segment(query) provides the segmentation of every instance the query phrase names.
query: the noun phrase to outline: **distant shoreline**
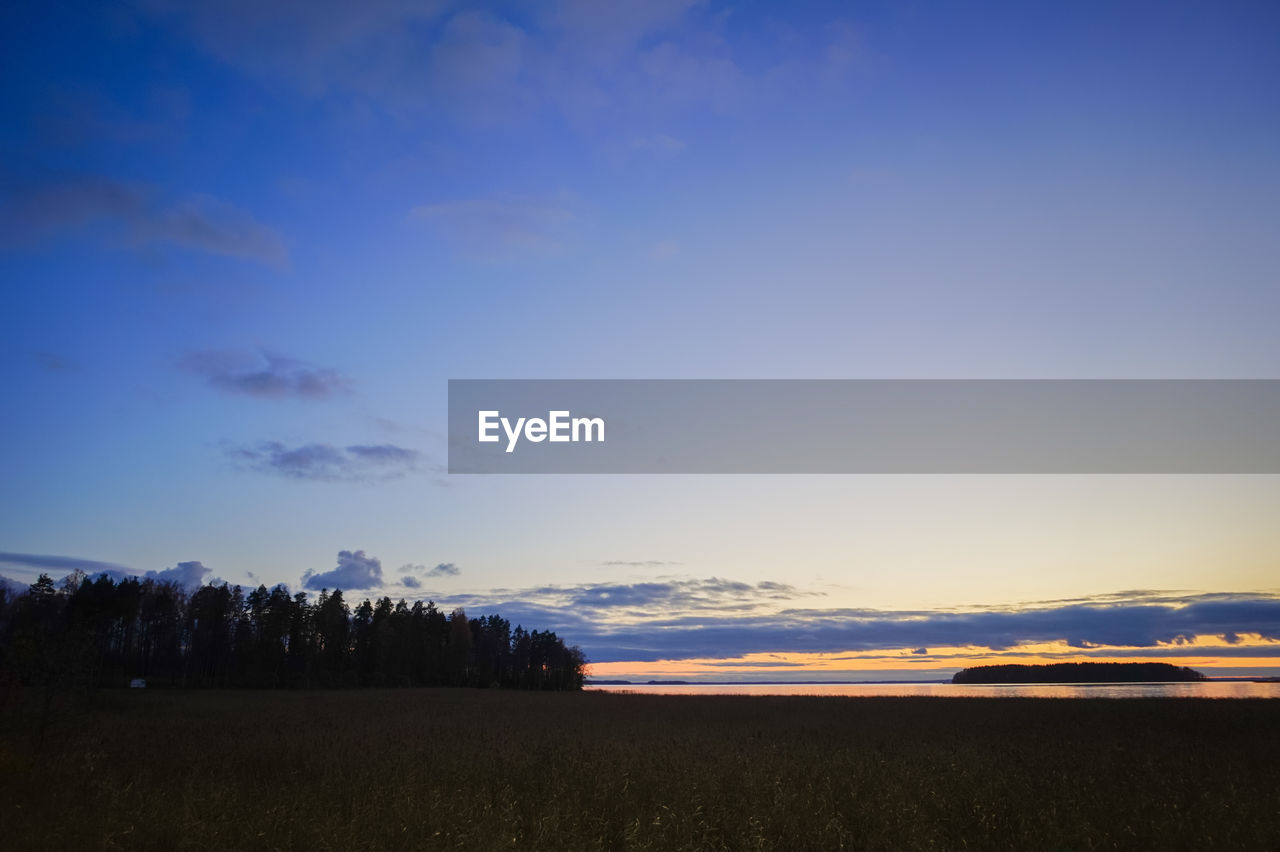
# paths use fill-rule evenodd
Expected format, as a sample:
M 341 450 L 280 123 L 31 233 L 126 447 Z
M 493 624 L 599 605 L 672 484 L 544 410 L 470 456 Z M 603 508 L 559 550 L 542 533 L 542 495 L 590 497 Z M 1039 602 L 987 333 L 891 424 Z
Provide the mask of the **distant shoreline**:
M 586 679 L 583 687 L 598 686 L 725 686 L 774 685 L 849 685 L 866 684 L 870 685 L 881 684 L 943 684 L 952 683 L 949 678 L 922 680 L 805 680 L 783 681 L 776 680 L 750 681 L 710 681 L 660 680 L 636 681 L 607 679 L 603 680 Z
M 821 681 L 817 680 L 789 681 L 770 680 L 766 681 L 634 681 L 609 679 L 605 680 L 586 680 L 583 687 L 602 686 L 790 686 L 815 685 L 846 686 L 855 685 L 908 685 L 915 684 L 926 685 L 953 684 L 952 679 L 908 680 L 855 680 Z M 1076 682 L 1056 681 L 974 684 L 979 685 L 1082 685 L 1126 683 L 1144 684 L 1195 682 L 1222 683 L 1280 683 L 1280 677 L 1270 676 L 1205 676 L 1203 681 L 1175 681 L 1163 680 L 1141 681 L 1080 681 Z
M 1036 665 L 1014 664 L 969 667 L 957 672 L 952 679 L 953 684 L 985 684 L 989 685 L 1041 683 L 1177 683 L 1206 681 L 1205 675 L 1188 667 L 1182 667 L 1162 662 L 1083 662 Z
M 615 686 L 687 686 L 730 687 L 749 686 L 833 686 L 882 685 L 986 685 L 990 686 L 1069 685 L 1154 684 L 1171 683 L 1280 683 L 1280 676 L 1258 675 L 1237 675 L 1223 676 L 1204 675 L 1197 679 L 1115 680 L 1091 680 L 1069 681 L 1056 680 L 1002 681 L 958 683 L 952 678 L 913 680 L 906 679 L 884 680 L 773 680 L 723 681 L 589 679 L 584 680 L 584 687 Z

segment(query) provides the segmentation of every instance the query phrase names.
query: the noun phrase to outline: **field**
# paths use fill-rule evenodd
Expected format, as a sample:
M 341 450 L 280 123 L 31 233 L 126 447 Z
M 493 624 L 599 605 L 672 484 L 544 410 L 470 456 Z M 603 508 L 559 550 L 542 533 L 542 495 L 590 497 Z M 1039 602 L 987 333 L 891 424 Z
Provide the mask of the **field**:
M 380 849 L 443 848 L 510 849 L 1161 848 L 1274 849 L 1280 823 L 1280 701 L 1175 699 L 1089 700 L 675 696 L 414 689 L 331 691 L 104 691 L 57 710 L 41 744 L 36 696 L 12 692 L 4 696 L 0 750 L 0 828 L 7 848 Z

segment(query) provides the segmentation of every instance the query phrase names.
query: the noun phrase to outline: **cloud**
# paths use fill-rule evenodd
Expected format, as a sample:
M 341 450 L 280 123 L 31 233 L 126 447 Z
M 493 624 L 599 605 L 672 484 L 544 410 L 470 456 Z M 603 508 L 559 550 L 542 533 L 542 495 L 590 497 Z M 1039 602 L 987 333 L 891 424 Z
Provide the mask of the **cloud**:
M 422 455 L 415 450 L 388 444 L 339 447 L 318 443 L 290 447 L 274 440 L 251 445 L 227 447 L 226 453 L 234 463 L 244 469 L 296 479 L 332 482 L 381 482 L 399 478 L 421 470 Z
M 971 612 L 891 612 L 848 610 L 786 610 L 765 616 L 755 615 L 717 620 L 682 618 L 663 620 L 644 629 L 608 631 L 599 637 L 611 647 L 590 646 L 595 659 L 603 660 L 611 654 L 634 659 L 637 652 L 651 654 L 643 659 L 696 656 L 724 656 L 765 651 L 799 651 L 882 650 L 935 646 L 974 646 L 999 651 L 1029 643 L 1062 642 L 1079 649 L 1148 648 L 1176 645 L 1199 635 L 1220 636 L 1228 632 L 1255 634 L 1267 639 L 1280 640 L 1280 599 L 1270 597 L 1217 600 L 1208 596 L 1186 600 L 1182 605 L 1122 604 L 1107 606 L 1069 606 L 1019 611 Z
M 381 561 L 375 557 L 367 556 L 363 550 L 351 551 L 342 550 L 338 553 L 337 566 L 331 570 L 319 573 L 308 571 L 302 577 L 303 588 L 314 590 L 328 589 L 361 590 L 375 589 L 381 587 L 383 582 Z
M 1132 648 L 1137 654 L 1187 653 L 1185 643 L 1198 636 L 1222 637 L 1223 647 L 1212 652 L 1234 651 L 1245 657 L 1258 651 L 1237 644 L 1241 635 L 1280 642 L 1280 594 L 1175 594 L 1144 592 L 1131 599 L 1107 594 L 1107 603 L 1034 604 L 954 610 L 811 609 L 788 606 L 805 593 L 782 583 L 744 583 L 712 578 L 703 580 L 668 580 L 650 583 L 549 586 L 448 597 L 447 605 L 500 612 L 513 621 L 545 625 L 581 644 L 594 662 L 732 657 L 755 653 L 895 651 L 924 655 L 938 647 L 976 647 L 998 654 L 1031 643 L 1065 643 L 1081 654 L 1122 655 Z
M 51 178 L 20 187 L 10 193 L 6 203 L 0 210 L 0 219 L 16 244 L 25 239 L 39 238 L 60 230 L 86 224 L 96 219 L 113 219 L 123 221 L 139 221 L 145 218 L 149 204 L 144 186 L 91 175 L 80 175 L 61 178 Z
M 228 393 L 267 398 L 321 398 L 328 397 L 347 389 L 350 383 L 336 370 L 314 366 L 302 361 L 266 352 L 254 354 L 242 352 L 221 350 L 206 350 L 189 353 L 181 362 L 186 370 L 202 377 L 213 387 Z
M 123 146 L 175 140 L 190 113 L 190 96 L 184 88 L 151 85 L 145 103 L 136 109 L 127 108 L 96 91 L 91 98 L 82 91 L 66 90 L 51 87 L 46 97 L 44 113 L 37 118 L 40 141 L 59 147 L 101 146 L 105 143 Z
M 41 554 L 29 554 L 6 552 L 0 552 L 0 564 L 3 564 L 43 571 L 82 571 L 89 574 L 115 571 L 127 575 L 131 569 L 115 563 L 72 557 Z
M 380 445 L 353 445 L 346 448 L 347 452 L 357 459 L 370 464 L 411 464 L 417 459 L 418 455 L 416 451 L 388 444 Z
M 663 102 L 685 108 L 706 107 L 721 113 L 730 111 L 744 100 L 751 88 L 747 77 L 739 66 L 724 52 L 693 48 L 671 41 L 666 41 L 639 54 L 639 66 L 645 76 L 645 87 Z
M 87 572 L 90 577 L 106 576 L 118 583 L 128 579 L 134 578 L 175 584 L 189 590 L 193 590 L 207 583 L 217 585 L 224 582 L 211 576 L 213 572 L 199 561 L 178 562 L 174 567 L 163 569 L 159 571 L 149 570 L 140 575 L 132 571 L 110 570 Z
M 573 607 L 616 609 L 623 608 L 672 612 L 753 608 L 765 602 L 789 599 L 814 594 L 801 591 L 790 585 L 773 582 L 751 583 L 739 582 L 712 577 L 705 579 L 683 579 L 625 584 L 603 584 L 574 587 L 565 590 Z
M 400 567 L 399 572 L 407 576 L 401 578 L 402 584 L 406 587 L 416 589 L 422 588 L 422 578 L 435 578 L 447 576 L 456 576 L 461 573 L 458 565 L 451 563 L 439 563 L 429 569 L 426 565 L 416 564 L 406 564 Z
M 587 63 L 599 68 L 615 67 L 624 63 L 642 40 L 656 33 L 670 33 L 700 4 L 700 0 L 627 0 L 606 4 L 585 0 L 564 0 L 548 5 L 549 17 L 565 43 Z
M 158 571 L 147 571 L 144 577 L 164 582 L 172 582 L 187 588 L 198 587 L 203 584 L 205 577 L 212 574 L 212 570 L 203 565 L 200 561 L 186 561 L 177 563 L 174 567 Z
M 197 588 L 212 571 L 198 561 L 179 562 L 173 567 L 160 570 L 149 570 L 141 574 L 130 568 L 116 563 L 72 557 L 38 554 L 5 553 L 0 553 L 0 564 L 33 570 L 43 573 L 50 571 L 74 573 L 81 572 L 89 577 L 106 576 L 117 582 L 131 578 L 149 579 L 161 582 L 171 582 L 187 588 Z
M 288 253 L 279 234 L 272 229 L 255 221 L 248 213 L 210 196 L 198 195 L 187 198 L 136 223 L 135 235 L 144 241 L 166 241 L 187 248 L 283 266 L 288 260 Z
M 194 195 L 166 204 L 161 203 L 150 186 L 93 175 L 76 175 L 49 178 L 18 188 L 0 209 L 0 224 L 7 236 L 3 243 L 12 248 L 99 223 L 115 228 L 115 233 L 133 246 L 165 243 L 199 251 L 280 266 L 288 263 L 288 253 L 278 232 L 256 221 L 248 212 L 207 195 Z
M 401 121 L 413 116 L 447 116 L 470 123 L 512 122 L 548 112 L 580 128 L 601 126 L 597 116 L 630 117 L 729 110 L 744 102 L 781 71 L 800 63 L 809 77 L 842 69 L 851 63 L 851 40 L 838 32 L 815 31 L 811 36 L 822 48 L 767 28 L 742 37 L 770 49 L 748 51 L 760 67 L 749 70 L 740 65 L 728 41 L 728 17 L 723 10 L 697 0 L 550 0 L 514 10 L 492 7 L 482 10 L 445 2 L 416 3 L 406 0 L 283 2 L 150 0 L 157 16 L 188 35 L 198 47 L 247 75 L 296 90 L 305 97 L 345 103 L 365 101 Z
M 537 73 L 537 48 L 527 31 L 487 12 L 464 10 L 449 19 L 432 48 L 424 65 L 413 70 L 421 75 L 420 93 L 465 121 L 473 123 L 488 124 L 527 114 L 538 106 L 536 88 L 529 85 L 531 72 Z M 404 106 L 402 97 L 397 105 Z
M 563 247 L 567 227 L 575 218 L 562 198 L 507 197 L 491 199 L 464 199 L 420 205 L 411 211 L 411 216 L 427 223 L 446 239 L 468 253 L 490 259 L 503 259 L 514 255 L 531 253 L 540 254 L 554 253 Z
M 703 579 L 666 578 L 648 582 L 584 584 L 566 586 L 550 585 L 516 591 L 500 590 L 484 594 L 449 598 L 469 607 L 496 607 L 505 613 L 507 609 L 526 609 L 539 612 L 573 612 L 586 624 L 595 623 L 613 628 L 624 623 L 665 623 L 671 619 L 709 620 L 772 610 L 781 602 L 822 594 L 798 590 L 790 585 L 776 582 L 748 583 L 712 577 Z
M 828 41 L 823 56 L 823 63 L 820 76 L 829 80 L 843 77 L 864 58 L 865 50 L 861 33 L 847 22 L 835 22 L 827 26 Z
M 684 149 L 685 143 L 681 140 L 665 134 L 657 134 L 649 137 L 636 137 L 631 140 L 630 148 L 660 155 L 672 155 Z
M 41 367 L 50 372 L 66 372 L 75 369 L 75 365 L 69 360 L 55 353 L 43 351 L 30 352 L 31 356 Z
M 365 0 L 359 4 L 338 0 L 280 0 L 266 3 L 255 0 L 153 0 L 147 5 L 157 16 L 174 22 L 190 34 L 208 52 L 229 65 L 254 76 L 286 81 L 316 98 L 336 89 L 371 94 L 382 91 L 390 95 L 396 82 L 391 74 L 411 68 L 417 61 L 414 33 L 421 32 L 420 25 L 433 22 L 448 3 L 411 0 Z
M 658 560 L 640 560 L 636 561 L 618 560 L 610 560 L 599 563 L 604 566 L 633 567 L 643 567 L 647 568 L 669 566 L 676 566 L 682 564 L 678 562 Z
M 400 569 L 401 573 L 414 574 L 427 577 L 454 576 L 460 574 L 460 570 L 455 564 L 451 563 L 439 563 L 432 568 L 428 568 L 423 565 L 409 564 L 404 565 Z
M 803 668 L 808 665 L 804 662 L 792 661 L 751 659 L 753 660 L 720 660 L 708 661 L 704 664 L 717 668 L 731 669 L 736 668 L 777 668 L 781 669 L 788 668 Z

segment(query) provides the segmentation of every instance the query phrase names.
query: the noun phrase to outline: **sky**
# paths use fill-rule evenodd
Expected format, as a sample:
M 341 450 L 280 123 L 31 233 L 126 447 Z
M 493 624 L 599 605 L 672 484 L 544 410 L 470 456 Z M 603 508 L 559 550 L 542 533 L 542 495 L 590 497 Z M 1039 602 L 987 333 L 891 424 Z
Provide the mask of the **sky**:
M 1280 7 L 1266 2 L 877 3 L 559 2 L 508 4 L 139 0 L 133 3 L 6 3 L 0 28 L 0 332 L 1 575 L 18 585 L 79 570 L 201 581 L 426 600 L 552 629 L 586 652 L 596 676 L 726 679 L 936 677 L 980 661 L 1164 658 L 1221 674 L 1280 671 L 1280 484 L 1277 476 L 467 476 L 446 474 L 446 381 L 464 378 L 1279 378 Z

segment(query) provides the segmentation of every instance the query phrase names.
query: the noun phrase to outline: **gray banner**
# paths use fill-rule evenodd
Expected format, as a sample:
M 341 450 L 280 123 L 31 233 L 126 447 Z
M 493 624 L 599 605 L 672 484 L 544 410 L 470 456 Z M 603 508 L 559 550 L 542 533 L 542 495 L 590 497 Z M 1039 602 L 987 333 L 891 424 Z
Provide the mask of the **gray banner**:
M 1280 380 L 450 380 L 449 385 L 449 473 L 1280 473 Z

